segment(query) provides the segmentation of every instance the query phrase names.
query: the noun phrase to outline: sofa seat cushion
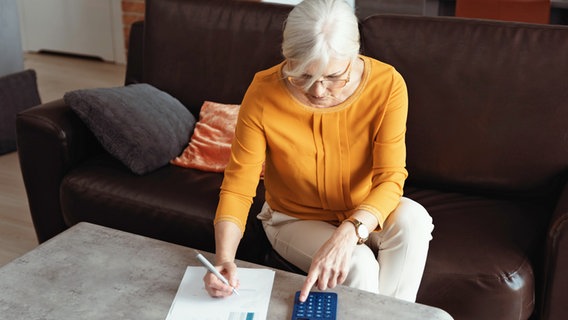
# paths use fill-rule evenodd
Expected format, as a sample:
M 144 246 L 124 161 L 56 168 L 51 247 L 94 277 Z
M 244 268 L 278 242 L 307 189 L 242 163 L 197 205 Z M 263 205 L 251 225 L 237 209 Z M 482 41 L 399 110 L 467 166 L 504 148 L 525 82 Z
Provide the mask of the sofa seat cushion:
M 219 173 L 204 172 L 197 170 L 168 165 L 144 176 L 139 176 L 131 172 L 118 161 L 108 154 L 104 154 L 91 159 L 74 169 L 65 176 L 60 188 L 62 211 L 66 224 L 70 226 L 82 221 L 93 223 L 207 251 L 214 252 L 214 232 L 213 221 L 223 175 Z M 258 219 L 250 218 L 242 243 L 238 253 L 240 259 L 258 263 L 264 262 L 257 257 L 264 258 L 271 249 Z M 259 183 L 257 199 L 250 212 L 259 212 L 264 198 L 263 184 Z
M 461 319 L 483 319 L 486 314 L 501 314 L 503 319 L 526 319 L 533 313 L 535 283 L 531 261 L 538 261 L 537 247 L 542 247 L 547 223 L 544 219 L 552 209 L 536 199 L 509 199 L 505 197 L 497 198 L 431 190 L 423 190 L 409 187 L 405 190 L 407 196 L 424 205 L 433 218 L 435 226 L 422 284 L 418 296 L 419 302 L 440 307 L 452 314 L 459 314 Z M 485 311 L 479 309 L 480 304 L 484 306 Z

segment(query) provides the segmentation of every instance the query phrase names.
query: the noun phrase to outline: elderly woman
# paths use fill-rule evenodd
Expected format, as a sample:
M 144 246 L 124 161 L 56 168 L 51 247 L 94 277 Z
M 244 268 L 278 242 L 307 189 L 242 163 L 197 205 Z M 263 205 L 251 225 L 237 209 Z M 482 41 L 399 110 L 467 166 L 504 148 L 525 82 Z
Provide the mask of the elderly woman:
M 299 298 L 303 302 L 314 285 L 321 291 L 342 284 L 411 301 L 415 300 L 422 276 L 433 226 L 431 218 L 421 205 L 402 196 L 407 172 L 405 168 L 405 136 L 408 101 L 404 80 L 392 66 L 359 54 L 360 49 L 358 23 L 352 7 L 343 0 L 304 0 L 289 13 L 284 30 L 282 49 L 285 61 L 257 74 L 248 89 L 241 106 L 230 162 L 226 169 L 215 220 L 216 252 L 216 268 L 229 279 L 230 287 L 209 273 L 203 279 L 209 295 L 217 297 L 229 296 L 239 284 L 234 259 L 244 228 L 263 164 L 265 168 L 266 203 L 258 216 L 274 249 L 283 257 L 308 273 Z

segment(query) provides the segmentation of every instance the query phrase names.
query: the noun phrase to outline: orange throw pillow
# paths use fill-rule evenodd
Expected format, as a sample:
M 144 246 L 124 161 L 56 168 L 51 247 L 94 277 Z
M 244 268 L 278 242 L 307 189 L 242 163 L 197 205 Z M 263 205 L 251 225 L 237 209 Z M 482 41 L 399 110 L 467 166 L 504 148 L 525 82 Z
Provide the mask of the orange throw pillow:
M 231 150 L 231 145 L 234 138 L 234 134 L 240 105 L 215 103 L 216 102 L 205 101 L 201 108 L 199 121 L 196 123 L 194 132 L 188 145 L 181 155 L 171 160 L 171 164 L 183 167 L 199 169 L 203 171 L 218 172 L 223 172 L 229 161 Z

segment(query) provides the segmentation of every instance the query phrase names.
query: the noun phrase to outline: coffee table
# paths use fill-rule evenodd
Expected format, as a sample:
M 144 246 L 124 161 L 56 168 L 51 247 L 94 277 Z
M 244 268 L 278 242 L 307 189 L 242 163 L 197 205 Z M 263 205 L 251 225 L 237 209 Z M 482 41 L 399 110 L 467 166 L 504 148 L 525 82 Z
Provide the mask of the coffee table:
M 88 223 L 80 223 L 21 257 L 0 268 L 0 319 L 106 319 L 155 319 L 160 320 L 165 319 L 187 266 L 199 265 L 193 249 Z M 411 303 L 342 286 L 332 289 L 339 295 L 338 319 L 373 319 L 422 320 L 427 319 L 440 320 L 453 319 L 445 311 L 424 305 Z M 275 320 L 290 319 L 294 292 L 301 288 L 303 276 L 276 269 L 275 277 L 267 319 Z M 238 267 L 262 268 L 266 267 L 238 260 Z M 213 254 L 202 252 L 209 259 L 213 259 Z

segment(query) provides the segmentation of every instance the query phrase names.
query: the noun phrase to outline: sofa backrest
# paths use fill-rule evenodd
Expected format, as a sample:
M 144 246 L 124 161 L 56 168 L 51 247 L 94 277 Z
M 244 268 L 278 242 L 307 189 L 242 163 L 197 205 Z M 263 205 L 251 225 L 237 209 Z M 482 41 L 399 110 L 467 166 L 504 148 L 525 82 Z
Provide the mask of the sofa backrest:
M 291 6 L 242 1 L 214 0 L 146 0 L 146 7 L 144 43 L 143 81 L 169 93 L 177 98 L 197 117 L 203 101 L 207 100 L 223 103 L 240 103 L 248 86 L 256 72 L 272 66 L 282 61 L 281 46 L 283 25 Z
M 409 116 L 407 128 L 409 183 L 470 188 L 497 192 L 533 194 L 537 192 L 550 192 L 550 188 L 565 182 L 568 171 L 568 27 L 468 20 L 447 17 L 419 17 L 382 15 L 371 17 L 363 22 L 361 28 L 364 53 L 393 65 L 405 78 L 409 92 Z
M 361 21 L 362 53 L 391 64 L 399 70 L 407 82 L 410 102 L 407 134 L 409 183 L 494 191 L 531 194 L 542 190 L 547 192 L 558 182 L 565 182 L 568 166 L 568 27 L 537 25 L 440 17 L 377 15 Z M 204 100 L 226 103 L 239 103 L 255 73 L 282 61 L 281 46 L 283 24 L 292 6 L 233 0 L 147 0 L 144 33 L 143 80 L 175 96 L 197 116 Z

